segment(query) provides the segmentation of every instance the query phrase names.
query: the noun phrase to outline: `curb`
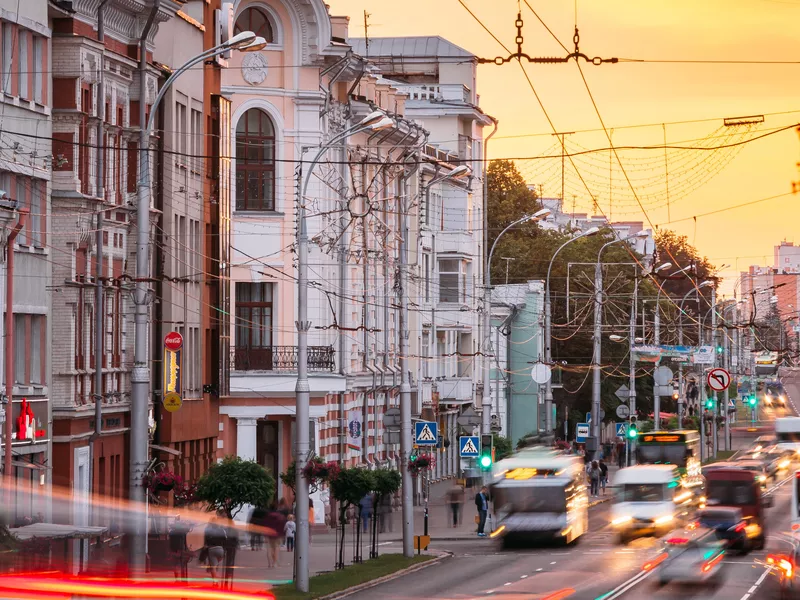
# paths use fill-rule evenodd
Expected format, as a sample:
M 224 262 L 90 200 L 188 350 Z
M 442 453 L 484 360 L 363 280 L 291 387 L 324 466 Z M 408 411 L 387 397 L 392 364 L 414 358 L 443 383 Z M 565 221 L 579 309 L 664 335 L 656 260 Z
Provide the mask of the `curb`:
M 346 597 L 396 579 L 400 577 L 426 568 L 439 563 L 445 559 L 453 556 L 453 553 L 447 552 L 439 552 L 439 555 L 432 559 L 424 562 L 373 580 L 365 582 L 341 591 L 317 598 L 316 600 L 335 600 Z

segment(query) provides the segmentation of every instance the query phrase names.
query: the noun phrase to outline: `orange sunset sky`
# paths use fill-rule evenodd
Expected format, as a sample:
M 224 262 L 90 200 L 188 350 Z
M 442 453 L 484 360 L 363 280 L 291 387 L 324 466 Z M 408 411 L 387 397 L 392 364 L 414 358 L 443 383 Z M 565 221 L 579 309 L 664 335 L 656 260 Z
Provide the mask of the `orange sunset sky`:
M 797 34 L 800 0 L 577 0 L 577 14 L 581 51 L 590 56 L 679 61 L 799 61 L 795 64 L 708 64 L 635 62 L 580 66 L 615 145 L 658 145 L 668 143 L 708 147 L 748 140 L 784 127 L 788 129 L 732 149 L 708 151 L 684 150 L 620 151 L 620 158 L 636 193 L 632 191 L 615 159 L 605 152 L 574 158 L 580 177 L 567 161 L 565 192 L 568 211 L 592 212 L 591 192 L 601 209 L 614 220 L 637 219 L 684 233 L 715 265 L 730 264 L 721 274 L 731 279 L 722 287 L 729 290 L 737 273 L 751 264 L 772 264 L 773 246 L 784 239 L 800 244 L 797 228 L 800 196 L 789 195 L 792 180 L 799 180 L 800 140 L 792 125 L 800 122 L 800 38 Z M 439 35 L 480 56 L 491 57 L 507 54 L 456 0 L 329 0 L 332 15 L 349 15 L 351 36 L 364 36 L 363 11 L 369 12 L 370 37 Z M 490 158 L 534 157 L 559 153 L 550 125 L 516 61 L 502 66 L 480 65 L 477 83 L 483 109 L 500 120 L 500 127 L 488 150 Z M 529 65 L 525 68 L 557 131 L 578 132 L 566 138 L 568 150 L 609 146 L 575 61 L 565 64 Z M 463 0 L 508 48 L 515 49 L 517 0 Z M 576 11 L 574 0 L 527 0 L 558 38 L 571 50 Z M 531 56 L 557 56 L 566 54 L 522 2 L 524 49 Z M 555 159 L 519 161 L 518 165 L 530 183 L 540 184 L 546 197 L 561 196 L 561 160 Z M 764 122 L 757 126 L 724 128 L 723 118 L 764 114 Z M 784 196 L 737 209 L 729 207 L 779 195 Z M 647 215 L 638 206 L 637 195 Z

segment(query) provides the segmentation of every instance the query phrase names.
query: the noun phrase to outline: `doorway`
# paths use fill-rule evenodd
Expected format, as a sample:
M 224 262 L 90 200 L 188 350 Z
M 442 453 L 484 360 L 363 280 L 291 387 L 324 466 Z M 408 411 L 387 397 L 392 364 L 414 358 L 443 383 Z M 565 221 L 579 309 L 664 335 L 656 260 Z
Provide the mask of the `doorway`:
M 257 446 L 256 450 L 258 463 L 264 467 L 272 476 L 277 484 L 280 475 L 279 452 L 279 421 L 273 421 L 259 420 L 257 424 Z

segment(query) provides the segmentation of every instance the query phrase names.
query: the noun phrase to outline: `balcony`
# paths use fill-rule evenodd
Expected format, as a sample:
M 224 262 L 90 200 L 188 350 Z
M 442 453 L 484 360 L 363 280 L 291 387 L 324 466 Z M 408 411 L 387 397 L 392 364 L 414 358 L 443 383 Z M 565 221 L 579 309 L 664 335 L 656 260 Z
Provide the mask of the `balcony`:
M 286 373 L 297 372 L 298 364 L 298 348 L 294 346 L 271 346 L 269 347 L 256 347 L 234 348 L 231 352 L 231 366 L 234 371 L 264 371 L 278 373 Z M 333 346 L 308 346 L 308 372 L 332 372 L 335 368 L 335 352 Z

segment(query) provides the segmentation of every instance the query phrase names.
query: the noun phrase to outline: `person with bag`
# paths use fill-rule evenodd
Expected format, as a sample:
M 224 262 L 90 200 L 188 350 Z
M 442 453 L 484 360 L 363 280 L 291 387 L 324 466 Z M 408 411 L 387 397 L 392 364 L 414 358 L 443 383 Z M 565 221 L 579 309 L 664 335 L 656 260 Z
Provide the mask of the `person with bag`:
M 590 483 L 590 494 L 594 497 L 598 496 L 601 472 L 597 461 L 592 461 L 589 467 L 588 472 Z
M 608 480 L 608 467 L 602 459 L 599 461 L 600 477 L 600 488 L 604 496 L 605 492 Z
M 486 537 L 486 533 L 484 532 L 486 520 L 488 515 L 489 503 L 488 487 L 483 486 L 475 497 L 475 503 L 478 513 L 477 521 L 478 525 L 477 533 L 478 537 Z

